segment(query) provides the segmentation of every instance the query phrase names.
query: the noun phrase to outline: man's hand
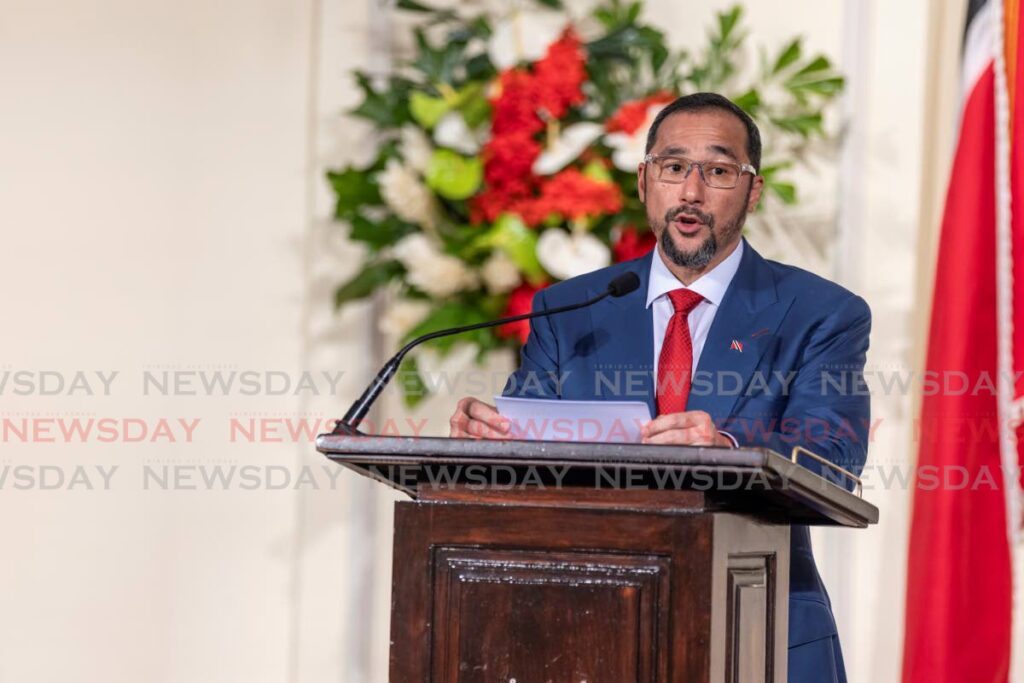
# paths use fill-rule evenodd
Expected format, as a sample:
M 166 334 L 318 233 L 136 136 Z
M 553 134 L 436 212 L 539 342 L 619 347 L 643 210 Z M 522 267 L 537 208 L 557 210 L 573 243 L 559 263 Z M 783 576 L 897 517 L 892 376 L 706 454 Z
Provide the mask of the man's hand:
M 733 447 L 732 441 L 718 431 L 710 415 L 703 411 L 686 411 L 682 412 L 660 415 L 644 425 L 641 429 L 642 444 L 662 444 Z
M 508 420 L 500 415 L 495 407 L 471 397 L 466 397 L 459 401 L 455 411 L 450 419 L 450 437 L 459 438 L 509 439 L 510 425 Z

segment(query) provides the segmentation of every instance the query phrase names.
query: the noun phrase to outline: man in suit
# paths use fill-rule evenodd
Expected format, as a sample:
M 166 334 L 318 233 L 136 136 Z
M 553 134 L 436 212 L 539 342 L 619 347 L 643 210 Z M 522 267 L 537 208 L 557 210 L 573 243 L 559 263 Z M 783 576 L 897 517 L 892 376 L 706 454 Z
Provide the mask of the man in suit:
M 612 278 L 632 270 L 642 283 L 633 293 L 576 311 L 534 320 L 519 369 L 509 380 L 505 394 L 564 399 L 646 400 L 655 418 L 643 427 L 644 443 L 766 447 L 787 455 L 797 444 L 858 475 L 865 463 L 869 422 L 869 398 L 862 379 L 870 327 L 870 313 L 865 301 L 835 284 L 800 269 L 765 260 L 741 237 L 745 216 L 756 208 L 765 182 L 758 174 L 761 146 L 758 129 L 748 115 L 728 99 L 710 92 L 681 97 L 661 111 L 649 130 L 645 161 L 638 167 L 638 190 L 658 245 L 649 255 L 553 285 L 535 295 L 534 311 L 578 302 L 603 292 Z M 792 528 L 789 618 L 789 681 L 805 683 L 846 680 L 831 604 L 814 562 L 807 527 L 796 526 Z M 507 439 L 510 427 L 491 405 L 469 398 L 461 400 L 451 419 L 451 436 Z M 826 476 L 831 470 L 810 459 L 805 465 Z

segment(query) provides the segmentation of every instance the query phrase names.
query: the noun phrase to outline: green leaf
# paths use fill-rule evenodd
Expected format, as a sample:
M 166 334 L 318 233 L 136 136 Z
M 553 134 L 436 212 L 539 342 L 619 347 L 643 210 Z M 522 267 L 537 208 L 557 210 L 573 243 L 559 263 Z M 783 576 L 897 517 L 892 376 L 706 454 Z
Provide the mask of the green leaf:
M 613 183 L 613 178 L 609 170 L 601 163 L 597 161 L 591 161 L 583 168 L 582 173 L 585 177 L 598 182 L 607 183 Z
M 369 264 L 359 273 L 336 290 L 334 300 L 336 310 L 350 301 L 364 298 L 372 294 L 378 288 L 405 271 L 398 261 L 384 261 Z
M 463 60 L 463 56 L 467 43 L 458 41 L 448 41 L 442 46 L 438 48 L 431 46 L 422 28 L 418 28 L 414 32 L 418 49 L 416 57 L 409 64 L 420 71 L 426 76 L 428 81 L 434 84 L 451 84 L 454 80 L 454 76 L 457 68 Z
M 610 29 L 616 25 L 617 21 L 617 15 L 609 9 L 604 7 L 600 7 L 595 10 L 593 15 L 605 28 Z
M 490 80 L 495 76 L 496 71 L 490 60 L 489 56 L 486 52 L 474 56 L 467 61 L 465 65 L 466 73 L 466 78 L 485 80 Z
M 435 9 L 414 1 L 415 0 L 398 0 L 395 6 L 397 9 L 418 12 L 437 12 Z
M 407 95 L 410 85 L 409 81 L 395 77 L 390 78 L 386 86 L 379 91 L 373 86 L 372 81 L 368 74 L 357 71 L 355 74 L 358 87 L 363 91 L 364 97 L 363 102 L 351 111 L 352 115 L 369 120 L 379 127 L 386 129 L 399 127 L 409 120 L 407 104 Z
M 798 60 L 801 55 L 801 38 L 797 37 L 784 47 L 771 70 L 772 75 L 777 74 Z
M 791 80 L 785 84 L 788 90 L 796 92 L 808 92 L 823 96 L 830 97 L 841 92 L 845 85 L 845 81 L 843 77 L 839 76 L 829 76 L 824 78 L 809 80 Z
M 561 0 L 537 0 L 538 3 L 549 8 L 554 9 L 562 9 L 562 5 Z
M 795 133 L 807 138 L 811 133 L 822 131 L 822 115 L 819 111 L 814 113 L 797 115 L 786 117 L 774 117 L 770 119 L 773 124 L 783 130 Z
M 718 14 L 719 30 L 719 35 L 722 43 L 726 43 L 731 36 L 732 31 L 736 26 L 739 20 L 742 15 L 743 9 L 741 5 L 735 5 L 730 11 L 724 12 Z
M 457 301 L 447 301 L 439 305 L 422 321 L 405 335 L 402 342 L 407 342 L 419 336 L 447 328 L 458 327 L 484 322 L 488 319 L 479 309 L 465 303 Z M 439 349 L 443 353 L 449 350 L 456 342 L 479 336 L 491 334 L 489 330 L 484 329 L 460 335 L 455 335 L 432 340 L 431 345 Z
M 764 177 L 766 182 L 767 183 L 771 182 L 775 175 L 781 171 L 789 169 L 794 165 L 792 161 L 783 161 L 783 162 L 767 164 L 763 164 L 760 170 L 760 175 Z
M 397 379 L 402 390 L 404 403 L 409 408 L 414 408 L 429 396 L 429 391 L 419 371 L 417 359 L 412 356 L 407 356 L 403 361 Z
M 628 6 L 626 17 L 626 23 L 631 24 L 635 24 L 640 14 L 642 7 L 642 2 L 635 2 Z
M 475 240 L 474 247 L 479 250 L 488 248 L 499 249 L 507 255 L 531 283 L 539 284 L 546 279 L 545 272 L 536 255 L 537 234 L 527 226 L 517 214 L 502 214 L 492 227 Z
M 751 114 L 756 114 L 761 104 L 760 94 L 756 88 L 753 88 L 733 99 L 734 103 L 738 105 L 743 110 Z
M 831 69 L 831 62 L 824 56 L 820 55 L 796 72 L 793 77 L 794 78 L 816 72 Z
M 374 177 L 370 172 L 350 166 L 341 171 L 328 171 L 327 177 L 337 197 L 335 216 L 340 219 L 347 219 L 356 214 L 361 207 L 368 205 L 380 205 L 382 201 L 378 186 Z
M 483 164 L 478 157 L 466 158 L 451 150 L 443 148 L 434 150 L 425 175 L 425 179 L 428 186 L 433 189 L 446 199 L 459 200 L 467 199 L 474 194 L 481 184 L 483 176 Z
M 468 100 L 458 107 L 467 125 L 470 129 L 474 129 L 480 126 L 489 120 L 491 115 L 491 106 L 485 97 L 481 97 Z
M 349 236 L 352 240 L 363 242 L 375 250 L 394 244 L 403 237 L 417 230 L 417 228 L 393 215 L 389 215 L 379 220 L 371 220 L 362 215 L 356 215 L 351 220 L 351 228 Z
M 426 129 L 432 129 L 443 116 L 450 110 L 450 106 L 443 98 L 430 96 L 421 91 L 414 91 L 410 94 L 409 105 L 410 112 L 414 120 L 422 127 Z
M 792 205 L 797 203 L 797 193 L 795 185 L 787 182 L 772 182 L 766 184 L 769 190 L 781 199 L 786 205 Z

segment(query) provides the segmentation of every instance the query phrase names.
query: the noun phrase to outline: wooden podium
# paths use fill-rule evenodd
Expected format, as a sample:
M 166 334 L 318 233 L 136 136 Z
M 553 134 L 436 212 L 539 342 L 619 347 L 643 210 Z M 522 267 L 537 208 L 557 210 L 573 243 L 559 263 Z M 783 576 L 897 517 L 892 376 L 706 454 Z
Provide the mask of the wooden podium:
M 878 520 L 876 507 L 780 454 L 765 450 L 603 444 L 321 435 L 316 447 L 332 460 L 407 492 L 413 500 L 396 502 L 391 629 L 390 679 L 393 683 L 434 682 L 485 683 L 786 682 L 790 524 L 864 527 Z

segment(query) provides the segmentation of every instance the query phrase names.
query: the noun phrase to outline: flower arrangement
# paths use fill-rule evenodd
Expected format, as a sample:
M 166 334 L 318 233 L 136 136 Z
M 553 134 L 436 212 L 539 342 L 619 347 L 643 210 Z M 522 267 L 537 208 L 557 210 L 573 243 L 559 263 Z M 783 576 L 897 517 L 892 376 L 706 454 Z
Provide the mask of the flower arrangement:
M 327 173 L 337 199 L 336 218 L 347 225 L 350 238 L 367 246 L 361 270 L 335 292 L 337 307 L 387 287 L 389 306 L 381 318 L 382 329 L 402 341 L 430 331 L 529 311 L 534 293 L 549 284 L 647 253 L 655 244 L 635 191 L 636 169 L 644 155 L 646 130 L 659 109 L 680 94 L 705 90 L 722 91 L 758 120 L 766 142 L 763 168 L 768 206 L 797 203 L 797 190 L 784 174 L 803 146 L 824 135 L 822 108 L 843 89 L 843 79 L 823 55 L 804 56 L 799 37 L 772 54 L 760 49 L 760 66 L 742 80 L 745 35 L 740 6 L 717 15 L 706 45 L 692 52 L 671 50 L 662 32 L 640 20 L 641 2 L 605 0 L 585 12 L 553 0 L 496 3 L 494 8 L 467 3 L 435 8 L 414 0 L 398 0 L 396 10 L 417 13 L 414 56 L 385 77 L 355 73 L 364 100 L 350 115 L 371 121 L 378 134 L 376 158 L 366 167 L 350 166 Z M 470 333 L 478 361 L 496 349 L 524 343 L 530 326 L 521 323 Z M 405 383 L 407 400 L 414 402 L 423 396 L 423 384 Z M 441 355 L 452 347 L 451 337 L 430 342 Z M 404 370 L 416 376 L 415 355 Z

